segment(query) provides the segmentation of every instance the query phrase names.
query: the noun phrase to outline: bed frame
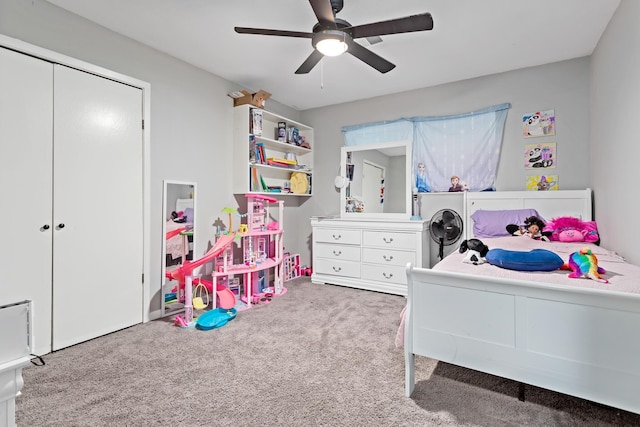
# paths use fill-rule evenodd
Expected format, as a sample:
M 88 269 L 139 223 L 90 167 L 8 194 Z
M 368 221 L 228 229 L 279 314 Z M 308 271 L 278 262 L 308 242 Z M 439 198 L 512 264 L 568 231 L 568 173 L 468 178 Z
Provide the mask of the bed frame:
M 408 298 L 405 321 L 405 373 L 406 397 L 410 397 L 415 387 L 415 356 L 419 355 L 600 403 L 640 414 L 640 295 L 522 281 L 445 272 L 413 267 L 409 264 L 407 268 L 408 282 Z M 534 208 L 547 220 L 560 215 L 580 216 L 584 221 L 592 218 L 591 189 L 576 191 L 470 193 L 466 195 L 464 216 L 467 239 L 472 237 L 470 216 L 476 209 L 501 209 Z M 521 387 L 521 400 L 525 390 Z

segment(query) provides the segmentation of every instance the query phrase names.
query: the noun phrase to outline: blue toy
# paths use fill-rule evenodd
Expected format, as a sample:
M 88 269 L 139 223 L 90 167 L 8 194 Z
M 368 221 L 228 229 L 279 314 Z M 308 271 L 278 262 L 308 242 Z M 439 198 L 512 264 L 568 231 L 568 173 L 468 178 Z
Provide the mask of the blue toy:
M 202 330 L 209 330 L 221 327 L 225 325 L 236 317 L 237 312 L 235 308 L 228 309 L 216 308 L 216 309 L 208 311 L 202 314 L 197 318 L 196 322 L 196 328 Z

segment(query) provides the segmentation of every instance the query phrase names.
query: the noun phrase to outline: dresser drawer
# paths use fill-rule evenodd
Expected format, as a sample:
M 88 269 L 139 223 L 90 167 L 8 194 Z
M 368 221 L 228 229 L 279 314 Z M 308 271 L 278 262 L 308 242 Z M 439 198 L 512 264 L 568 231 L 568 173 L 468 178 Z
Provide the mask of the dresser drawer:
M 409 233 L 390 232 L 380 231 L 367 231 L 365 230 L 363 234 L 363 246 L 369 246 L 382 247 L 396 249 L 404 249 L 415 250 L 416 243 L 415 242 L 415 234 Z
M 313 230 L 315 242 L 339 243 L 344 244 L 361 245 L 361 230 L 343 229 L 316 228 Z
M 315 256 L 318 258 L 328 258 L 333 260 L 356 261 L 360 261 L 361 255 L 360 246 L 337 245 L 323 244 L 317 244 L 315 248 Z
M 379 264 L 384 266 L 388 265 L 405 267 L 408 262 L 410 262 L 415 265 L 416 263 L 416 256 L 414 251 L 405 251 L 377 248 L 363 248 L 362 253 L 362 262 Z
M 334 260 L 322 258 L 317 258 L 314 267 L 314 273 L 331 275 L 355 278 L 360 278 L 360 263 L 351 261 Z
M 362 279 L 367 280 L 400 284 L 407 284 L 407 280 L 406 271 L 404 266 L 385 265 L 373 264 L 362 264 Z

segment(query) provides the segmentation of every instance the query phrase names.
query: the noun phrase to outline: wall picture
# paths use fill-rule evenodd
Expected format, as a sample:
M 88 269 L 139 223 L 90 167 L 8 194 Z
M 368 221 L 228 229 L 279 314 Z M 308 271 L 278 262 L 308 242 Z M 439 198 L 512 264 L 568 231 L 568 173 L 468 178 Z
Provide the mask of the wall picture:
M 555 115 L 554 110 L 546 110 L 524 114 L 523 117 L 523 136 L 527 138 L 547 136 L 551 136 L 555 135 Z
M 526 169 L 536 169 L 555 168 L 557 163 L 556 150 L 556 143 L 552 142 L 550 143 L 528 144 L 525 145 L 524 156 L 525 158 L 524 165 Z
M 531 176 L 528 176 L 526 182 L 526 189 L 533 191 L 553 191 L 558 190 L 558 175 L 535 175 Z

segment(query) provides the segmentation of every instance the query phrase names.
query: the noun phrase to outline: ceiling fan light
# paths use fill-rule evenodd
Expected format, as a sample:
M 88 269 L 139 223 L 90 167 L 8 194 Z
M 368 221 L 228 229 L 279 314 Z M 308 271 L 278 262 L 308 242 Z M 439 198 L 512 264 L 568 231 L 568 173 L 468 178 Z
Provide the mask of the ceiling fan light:
M 326 56 L 338 56 L 342 54 L 347 51 L 348 45 L 342 40 L 334 38 L 329 38 L 318 41 L 315 47 L 321 53 Z

